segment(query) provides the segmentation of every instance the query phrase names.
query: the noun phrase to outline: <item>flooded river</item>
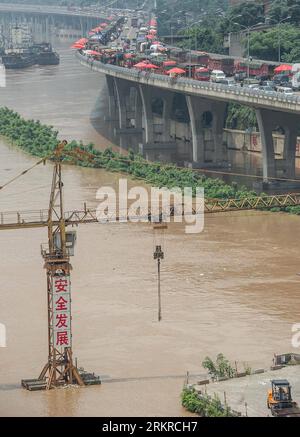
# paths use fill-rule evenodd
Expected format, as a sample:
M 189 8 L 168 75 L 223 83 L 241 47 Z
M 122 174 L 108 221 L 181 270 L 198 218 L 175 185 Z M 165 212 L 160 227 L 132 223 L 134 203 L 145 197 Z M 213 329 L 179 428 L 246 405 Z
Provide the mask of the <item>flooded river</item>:
M 46 279 L 39 245 L 47 240 L 46 229 L 4 231 L 0 233 L 1 288 L 0 293 L 0 321 L 7 327 L 7 348 L 0 348 L 0 415 L 74 416 L 159 415 L 175 416 L 188 414 L 181 408 L 179 397 L 186 371 L 196 374 L 203 373 L 201 362 L 208 355 L 214 357 L 221 351 L 232 361 L 237 360 L 240 370 L 246 362 L 252 367 L 270 365 L 274 353 L 291 351 L 291 325 L 300 321 L 299 272 L 299 217 L 281 214 L 243 212 L 206 216 L 204 233 L 187 235 L 180 224 L 170 225 L 165 236 L 165 259 L 162 264 L 162 322 L 157 322 L 156 264 L 153 260 L 153 234 L 150 224 L 81 225 L 77 229 L 77 243 L 72 261 L 73 325 L 73 348 L 79 365 L 98 374 L 111 376 L 112 381 L 97 387 L 60 389 L 47 392 L 28 392 L 20 388 L 20 379 L 38 377 L 47 357 Z M 101 76 L 87 71 L 76 62 L 66 43 L 59 46 L 62 61 L 59 67 L 32 68 L 21 72 L 9 72 L 6 89 L 0 89 L 0 106 L 7 105 L 27 117 L 38 118 L 58 128 L 62 138 L 94 141 L 100 148 L 110 143 L 98 133 L 97 125 L 102 108 L 105 104 L 105 95 L 100 93 L 105 84 Z M 50 189 L 52 166 L 48 164 L 36 168 L 0 193 L 0 211 L 47 208 Z M 102 185 L 117 186 L 118 176 L 99 170 L 70 167 L 64 167 L 65 199 L 66 209 L 79 208 L 83 202 L 96 206 L 95 191 Z M 35 159 L 0 140 L 0 185 L 34 163 Z

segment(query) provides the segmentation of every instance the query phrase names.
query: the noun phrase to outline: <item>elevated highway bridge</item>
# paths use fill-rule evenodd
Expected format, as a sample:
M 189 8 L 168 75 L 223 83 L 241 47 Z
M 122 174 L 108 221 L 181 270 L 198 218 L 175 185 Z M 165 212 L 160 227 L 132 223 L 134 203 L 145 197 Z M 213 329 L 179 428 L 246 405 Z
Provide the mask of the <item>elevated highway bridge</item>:
M 228 103 L 238 103 L 253 108 L 256 112 L 257 120 L 261 137 L 263 161 L 263 176 L 266 181 L 271 177 L 280 177 L 295 178 L 295 154 L 298 128 L 300 124 L 300 97 L 296 95 L 288 96 L 277 93 L 269 93 L 244 87 L 229 87 L 224 85 L 201 82 L 186 78 L 173 79 L 162 75 L 147 73 L 93 61 L 78 53 L 76 54 L 81 64 L 106 76 L 109 95 L 109 110 L 112 118 L 117 114 L 120 131 L 125 132 L 128 128 L 128 112 L 126 104 L 130 95 L 134 95 L 134 114 L 135 132 L 143 132 L 143 142 L 145 147 L 168 148 L 173 147 L 175 142 L 171 140 L 170 130 L 174 96 L 179 94 L 184 97 L 188 111 L 192 145 L 192 165 L 200 167 L 206 164 L 207 142 L 212 151 L 209 158 L 212 164 L 216 165 L 224 160 L 223 129 Z M 4 21 L 14 21 L 27 20 L 37 27 L 44 26 L 44 34 L 48 32 L 51 25 L 68 27 L 78 29 L 83 36 L 89 29 L 99 24 L 99 20 L 105 20 L 106 16 L 100 13 L 83 10 L 72 10 L 62 7 L 0 3 L 0 24 Z M 163 102 L 162 124 L 163 128 L 160 144 L 155 143 L 155 131 L 154 115 L 152 111 L 152 102 L 154 98 L 160 98 Z M 279 127 L 283 129 L 285 136 L 283 159 L 275 159 L 274 147 L 272 133 Z
M 116 109 L 119 122 L 119 128 L 123 131 L 127 129 L 127 114 L 126 103 L 133 88 L 135 95 L 135 104 L 134 113 L 136 131 L 143 131 L 145 145 L 154 143 L 154 118 L 152 110 L 152 102 L 154 98 L 161 98 L 163 102 L 163 141 L 157 147 L 163 147 L 170 143 L 170 122 L 174 97 L 178 93 L 184 96 L 188 110 L 192 137 L 192 148 L 193 162 L 195 166 L 201 166 L 205 164 L 205 137 L 209 130 L 211 141 L 213 145 L 213 163 L 217 164 L 222 160 L 223 154 L 222 146 L 223 129 L 228 103 L 237 103 L 255 109 L 261 137 L 263 162 L 263 175 L 265 182 L 269 178 L 279 177 L 295 178 L 295 155 L 298 130 L 300 126 L 300 95 L 286 95 L 277 92 L 271 93 L 244 87 L 202 82 L 187 78 L 171 78 L 165 75 L 130 69 L 100 62 L 87 57 L 77 52 L 76 56 L 81 64 L 90 69 L 106 76 L 109 95 L 109 108 L 111 116 Z M 275 159 L 273 140 L 272 134 L 279 126 L 284 130 L 285 138 L 283 159 Z M 205 124 L 208 112 L 210 123 Z
M 47 5 L 28 5 L 8 3 L 0 3 L 0 13 L 15 13 L 37 15 L 55 15 L 60 16 L 71 17 L 92 18 L 97 20 L 105 18 L 105 16 L 109 16 L 106 14 L 86 11 L 82 9 L 80 10 L 73 10 L 66 7 L 53 6 Z
M 68 28 L 78 30 L 78 35 L 84 35 L 92 28 L 98 25 L 109 16 L 109 12 L 103 13 L 85 11 L 84 9 L 78 10 L 72 10 L 65 7 L 42 5 L 27 5 L 8 3 L 0 3 L 0 23 L 4 28 L 11 23 L 26 22 L 30 23 L 35 32 L 35 33 L 42 32 L 48 39 L 50 26 L 53 26 L 57 28 Z

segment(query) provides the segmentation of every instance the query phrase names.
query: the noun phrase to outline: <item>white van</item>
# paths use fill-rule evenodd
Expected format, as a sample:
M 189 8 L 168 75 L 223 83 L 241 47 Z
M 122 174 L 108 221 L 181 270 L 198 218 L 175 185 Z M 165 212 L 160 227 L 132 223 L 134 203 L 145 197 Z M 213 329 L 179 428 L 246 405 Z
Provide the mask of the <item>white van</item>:
M 210 79 L 213 82 L 218 82 L 223 80 L 227 78 L 226 77 L 225 73 L 221 70 L 213 70 L 211 74 Z

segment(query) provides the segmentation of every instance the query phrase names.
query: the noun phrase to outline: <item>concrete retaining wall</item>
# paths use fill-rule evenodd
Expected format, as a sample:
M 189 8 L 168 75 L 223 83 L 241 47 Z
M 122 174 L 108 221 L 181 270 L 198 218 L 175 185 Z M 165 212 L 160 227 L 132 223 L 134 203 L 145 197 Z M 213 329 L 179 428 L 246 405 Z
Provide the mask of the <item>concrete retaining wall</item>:
M 261 152 L 261 140 L 259 132 L 252 132 L 252 133 L 239 130 L 224 129 L 224 140 L 228 148 L 232 148 L 240 150 L 247 150 L 255 152 Z M 274 133 L 273 138 L 275 154 L 282 156 L 283 152 L 284 144 L 284 135 Z M 300 137 L 297 138 L 296 152 L 296 156 L 300 156 Z
M 250 133 L 245 131 L 233 129 L 224 129 L 223 141 L 229 149 L 244 150 L 261 153 L 261 140 L 260 133 L 255 131 Z M 191 132 L 189 124 L 172 120 L 171 121 L 170 128 L 172 139 L 177 138 L 187 143 L 191 143 Z M 282 158 L 284 145 L 284 135 L 274 133 L 273 138 L 275 154 Z M 300 137 L 297 138 L 296 152 L 296 156 L 300 158 Z M 157 125 L 161 124 L 161 117 L 154 117 L 154 121 Z M 162 124 L 160 129 L 163 129 Z

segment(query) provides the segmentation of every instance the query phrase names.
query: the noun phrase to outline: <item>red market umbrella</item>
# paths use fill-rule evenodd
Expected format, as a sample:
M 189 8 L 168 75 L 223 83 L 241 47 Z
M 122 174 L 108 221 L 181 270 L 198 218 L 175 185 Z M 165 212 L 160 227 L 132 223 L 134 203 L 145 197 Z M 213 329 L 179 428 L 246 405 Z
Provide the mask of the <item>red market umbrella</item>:
M 137 68 L 144 68 L 146 64 L 144 62 L 140 62 L 136 64 L 132 67 Z
M 108 24 L 103 22 L 102 24 L 101 22 L 99 26 L 106 27 L 107 27 Z
M 279 66 L 274 69 L 275 74 L 276 73 L 280 73 L 284 71 L 290 71 L 292 70 L 292 66 L 287 64 L 283 64 Z
M 86 38 L 82 38 L 80 39 L 73 44 L 74 45 L 70 47 L 77 48 L 79 47 L 72 47 L 75 46 L 84 46 L 88 41 L 88 39 Z
M 133 66 L 134 68 L 147 69 L 157 69 L 159 68 L 155 65 L 150 63 L 139 62 L 141 63 L 136 64 Z
M 154 35 L 150 34 L 146 35 L 146 38 L 149 39 L 153 39 L 156 37 Z
M 173 66 L 177 64 L 177 62 L 172 60 L 168 60 L 163 62 L 163 66 Z
M 144 63 L 144 68 L 149 69 L 158 69 L 159 67 L 155 65 L 150 63 L 146 63 L 145 65 Z
M 171 69 L 168 71 L 168 74 L 182 74 L 186 73 L 185 70 L 184 70 L 180 68 L 176 67 Z
M 94 50 L 86 50 L 85 53 L 89 55 L 101 55 L 101 53 Z
M 85 44 L 76 44 L 76 43 L 72 45 L 71 48 L 76 49 L 83 49 L 85 46 Z
M 136 55 L 132 53 L 128 53 L 124 54 L 124 56 L 125 59 L 130 59 L 135 57 Z
M 91 36 L 95 34 L 95 32 L 94 31 L 90 31 L 89 30 L 88 35 L 92 35 Z
M 158 66 L 153 64 L 145 64 L 145 68 L 150 68 L 148 69 L 152 68 L 156 68 L 154 69 L 158 68 Z
M 149 32 L 149 34 L 155 34 L 158 32 L 154 29 L 151 29 Z
M 76 44 L 84 43 L 88 42 L 88 39 L 87 38 L 83 38 L 79 39 L 79 40 L 74 43 Z

